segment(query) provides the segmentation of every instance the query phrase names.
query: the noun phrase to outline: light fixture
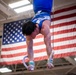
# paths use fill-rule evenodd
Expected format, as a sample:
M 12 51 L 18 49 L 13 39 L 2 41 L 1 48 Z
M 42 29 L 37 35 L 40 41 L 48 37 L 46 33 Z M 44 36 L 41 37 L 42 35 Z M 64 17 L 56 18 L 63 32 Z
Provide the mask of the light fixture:
M 74 59 L 76 62 L 76 57 Z
M 0 68 L 0 71 L 1 73 L 12 72 L 12 70 L 8 68 L 4 67 L 6 68 Z
M 29 2 L 31 1 L 25 0 L 21 0 L 23 1 L 14 2 L 16 3 L 9 4 L 9 8 L 10 6 L 16 13 L 20 13 L 26 11 L 33 9 L 33 7 L 31 3 Z
M 31 3 L 27 0 L 21 0 L 23 1 L 19 1 L 14 3 L 9 4 L 9 7 L 14 8 L 15 8 L 25 5 L 29 4 Z
M 33 8 L 32 4 L 25 6 L 15 9 L 13 10 L 18 13 L 24 12 L 30 10 L 34 9 Z

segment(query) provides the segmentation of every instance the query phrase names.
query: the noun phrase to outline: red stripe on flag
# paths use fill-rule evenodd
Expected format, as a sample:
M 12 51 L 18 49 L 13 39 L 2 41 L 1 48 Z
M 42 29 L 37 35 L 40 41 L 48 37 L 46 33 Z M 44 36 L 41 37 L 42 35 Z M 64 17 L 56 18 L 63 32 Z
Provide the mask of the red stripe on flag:
M 64 8 L 60 10 L 58 10 L 52 13 L 52 14 L 56 14 L 68 11 L 76 9 L 76 6 L 71 6 L 73 7 Z
M 54 21 L 63 19 L 67 18 L 65 19 L 69 18 L 74 17 L 76 16 L 76 13 L 72 13 L 74 14 L 64 15 L 56 18 L 52 18 L 51 21 Z
M 73 24 L 76 24 L 76 20 L 68 22 L 67 22 L 56 24 L 49 27 L 52 28 L 56 28 L 66 26 L 66 25 L 69 26 Z
M 21 49 L 26 48 L 26 45 L 20 45 L 22 46 L 18 46 L 9 48 L 2 48 L 2 51 L 8 51 Z
M 51 35 L 55 35 L 67 33 L 74 32 L 76 32 L 76 28 L 71 28 L 73 29 L 70 29 L 59 31 L 51 33 Z
M 76 47 L 76 43 L 72 44 L 70 44 L 59 46 L 55 46 L 54 49 L 55 50 L 65 49 L 68 48 Z
M 54 43 L 58 42 L 67 41 L 68 39 L 68 41 L 76 39 L 76 36 L 69 36 L 71 37 L 67 37 L 56 39 L 55 39 L 50 42 Z
M 59 54 L 54 55 L 54 58 L 62 58 L 63 57 L 76 55 L 76 50 L 75 52 L 71 52 Z
M 23 56 L 24 54 L 24 56 L 28 54 L 26 52 L 22 52 L 20 53 L 13 54 L 7 55 L 1 55 L 1 58 L 10 58 L 19 56 Z

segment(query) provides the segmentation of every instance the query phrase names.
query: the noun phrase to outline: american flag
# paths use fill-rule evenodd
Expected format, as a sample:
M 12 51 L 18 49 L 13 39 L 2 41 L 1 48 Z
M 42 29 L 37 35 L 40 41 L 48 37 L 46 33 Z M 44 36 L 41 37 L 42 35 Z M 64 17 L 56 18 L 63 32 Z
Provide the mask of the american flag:
M 59 58 L 69 56 L 76 55 L 76 6 L 73 6 L 65 8 L 58 10 L 54 11 L 52 14 L 51 24 L 50 28 L 51 36 L 51 42 L 52 48 L 54 51 L 54 58 Z M 2 48 L 1 46 L 2 51 L 1 52 L 0 65 L 4 65 L 4 64 L 8 65 L 13 64 L 17 64 L 22 63 L 22 60 L 25 55 L 27 55 L 27 52 L 26 39 L 22 34 L 22 25 L 25 21 L 26 23 L 26 20 L 20 20 L 18 21 L 12 22 L 4 24 L 2 44 Z M 47 59 L 46 48 L 46 47 L 43 41 L 43 37 L 40 33 L 36 38 L 35 40 L 34 38 L 34 47 L 33 45 L 34 53 L 34 57 L 35 61 L 37 61 Z

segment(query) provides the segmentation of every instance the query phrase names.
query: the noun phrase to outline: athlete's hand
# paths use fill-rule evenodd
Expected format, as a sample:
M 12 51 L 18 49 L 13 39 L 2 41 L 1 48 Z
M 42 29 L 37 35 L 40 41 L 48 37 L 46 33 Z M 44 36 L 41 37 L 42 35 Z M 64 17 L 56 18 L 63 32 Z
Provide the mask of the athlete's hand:
M 54 66 L 52 63 L 47 63 L 47 68 L 52 69 Z

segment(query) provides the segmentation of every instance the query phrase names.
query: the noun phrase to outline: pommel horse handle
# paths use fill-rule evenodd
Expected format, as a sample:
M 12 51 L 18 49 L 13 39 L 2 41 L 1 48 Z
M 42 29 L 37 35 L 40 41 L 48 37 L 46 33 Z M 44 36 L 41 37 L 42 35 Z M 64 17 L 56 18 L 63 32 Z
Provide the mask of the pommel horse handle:
M 23 60 L 23 64 L 26 68 L 27 69 L 28 69 L 28 65 L 27 67 L 25 60 L 26 60 L 27 57 L 28 59 L 28 56 L 24 56 Z

